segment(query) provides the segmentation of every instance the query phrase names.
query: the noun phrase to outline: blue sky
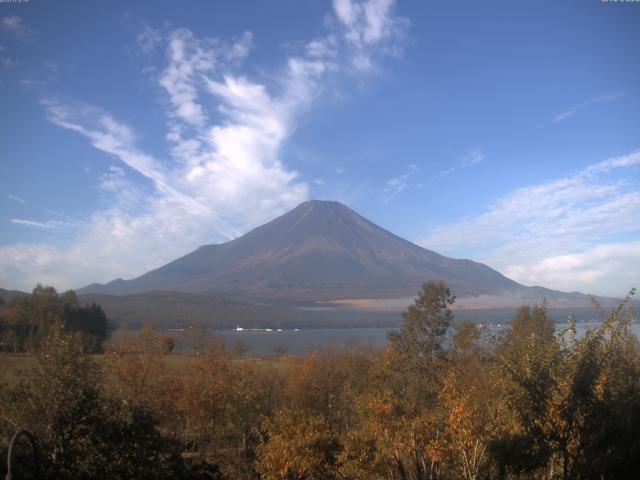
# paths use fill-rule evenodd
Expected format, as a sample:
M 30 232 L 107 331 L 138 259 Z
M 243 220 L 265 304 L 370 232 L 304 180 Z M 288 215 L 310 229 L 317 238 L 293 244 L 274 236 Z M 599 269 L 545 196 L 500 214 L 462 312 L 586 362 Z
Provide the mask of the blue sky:
M 631 2 L 571 1 L 463 1 L 457 2 L 320 0 L 205 2 L 96 2 L 32 0 L 24 3 L 0 3 L 0 287 L 29 289 L 38 281 L 63 289 L 139 275 L 203 244 L 229 240 L 309 199 L 336 199 L 397 234 L 443 254 L 482 261 L 523 284 L 623 296 L 640 278 L 640 4 Z

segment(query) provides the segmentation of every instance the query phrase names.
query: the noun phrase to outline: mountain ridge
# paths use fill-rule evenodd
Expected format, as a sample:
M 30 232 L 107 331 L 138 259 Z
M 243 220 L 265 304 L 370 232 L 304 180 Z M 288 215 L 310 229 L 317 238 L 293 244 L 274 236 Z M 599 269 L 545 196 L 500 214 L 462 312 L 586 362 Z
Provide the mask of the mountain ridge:
M 543 291 L 548 296 L 573 296 L 582 294 L 566 294 L 541 287 L 526 287 L 510 279 L 488 266 L 472 260 L 450 258 L 412 243 L 375 224 L 339 202 L 311 200 L 229 242 L 201 246 L 191 252 L 168 263 L 130 280 L 117 279 L 105 284 L 91 284 L 77 291 L 81 294 L 130 294 L 153 290 L 161 290 L 212 295 L 257 302 L 310 302 L 360 298 L 400 298 L 414 295 L 426 280 L 444 280 L 457 296 L 499 295 L 503 294 L 539 297 Z

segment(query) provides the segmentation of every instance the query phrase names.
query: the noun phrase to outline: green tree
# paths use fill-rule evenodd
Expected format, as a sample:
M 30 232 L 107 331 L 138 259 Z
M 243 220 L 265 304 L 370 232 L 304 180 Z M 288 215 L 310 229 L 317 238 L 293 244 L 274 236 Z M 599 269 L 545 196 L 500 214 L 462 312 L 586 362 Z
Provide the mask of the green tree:
M 406 308 L 402 314 L 404 321 L 399 330 L 389 332 L 388 337 L 394 349 L 412 357 L 418 357 L 431 356 L 441 352 L 445 335 L 453 320 L 453 315 L 449 307 L 455 302 L 455 296 L 452 296 L 450 290 L 443 281 L 425 283 L 414 304 Z
M 555 336 L 555 327 L 552 319 L 548 317 L 546 305 L 533 307 L 524 306 L 519 309 L 505 333 L 498 341 L 497 350 L 497 359 L 501 373 L 505 379 L 501 401 L 507 402 L 513 415 L 513 427 L 511 432 L 492 443 L 491 448 L 493 455 L 503 472 L 532 472 L 547 469 L 552 453 L 552 447 L 549 442 L 548 433 L 553 426 L 553 421 L 550 413 L 554 392 L 557 387 L 561 357 L 560 347 Z
M 106 315 L 100 306 L 93 303 L 85 306 L 80 305 L 74 292 L 70 291 L 60 294 L 52 287 L 38 284 L 29 295 L 15 298 L 0 310 L 0 330 L 4 331 L 2 340 L 7 350 L 19 351 L 36 350 L 40 347 L 54 325 L 58 324 L 62 325 L 65 331 L 76 333 L 88 351 L 95 352 L 100 351 L 103 342 L 109 335 L 109 322 Z
M 75 332 L 79 335 L 88 351 L 95 353 L 102 351 L 102 344 L 108 338 L 110 331 L 109 321 L 103 309 L 95 303 L 91 303 L 85 306 L 81 306 L 74 291 L 67 291 L 61 295 L 63 324 L 65 332 Z
M 399 330 L 393 330 L 388 333 L 390 348 L 394 353 L 388 355 L 386 365 L 381 374 L 386 377 L 382 383 L 393 387 L 409 405 L 414 405 L 414 410 L 417 414 L 422 408 L 435 406 L 447 366 L 447 361 L 444 349 L 447 332 L 453 320 L 453 315 L 450 309 L 455 300 L 445 282 L 426 282 L 414 303 L 405 309 L 402 316 L 404 320 Z
M 640 429 L 640 347 L 637 339 L 628 328 L 633 320 L 630 300 L 633 290 L 620 306 L 608 314 L 603 313 L 601 325 L 580 338 L 562 337 L 561 343 L 564 354 L 561 379 L 552 412 L 554 423 L 549 433 L 550 442 L 554 446 L 556 463 L 561 467 L 563 478 L 628 478 L 629 472 L 640 472 L 640 441 L 637 434 Z

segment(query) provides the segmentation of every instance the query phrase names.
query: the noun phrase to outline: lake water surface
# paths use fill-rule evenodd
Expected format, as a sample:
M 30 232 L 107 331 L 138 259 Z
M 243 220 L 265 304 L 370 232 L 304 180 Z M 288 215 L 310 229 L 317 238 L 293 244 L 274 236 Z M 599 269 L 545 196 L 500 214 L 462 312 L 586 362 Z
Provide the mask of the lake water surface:
M 375 347 L 382 348 L 388 343 L 387 338 L 388 328 L 347 328 L 345 329 L 319 329 L 277 330 L 219 330 L 207 332 L 207 336 L 212 340 L 217 339 L 222 340 L 228 349 L 241 349 L 255 355 L 270 355 L 286 353 L 297 355 L 303 355 L 315 350 L 324 350 L 332 348 L 341 349 L 358 345 L 369 345 Z M 576 334 L 581 337 L 589 329 L 597 328 L 601 322 L 593 321 L 576 323 Z M 496 333 L 506 327 L 502 325 L 490 325 L 491 333 Z M 631 328 L 635 335 L 640 337 L 640 324 L 634 323 Z M 188 351 L 189 347 L 186 343 L 179 340 L 178 344 L 179 350 Z M 558 323 L 555 329 L 560 330 L 565 329 L 567 325 Z

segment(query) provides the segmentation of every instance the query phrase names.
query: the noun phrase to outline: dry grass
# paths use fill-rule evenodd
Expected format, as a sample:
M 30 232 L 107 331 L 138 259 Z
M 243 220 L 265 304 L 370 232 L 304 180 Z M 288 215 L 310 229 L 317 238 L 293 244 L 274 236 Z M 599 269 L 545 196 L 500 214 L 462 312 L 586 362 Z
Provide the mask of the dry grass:
M 18 381 L 22 372 L 28 371 L 35 363 L 35 355 L 31 354 L 22 354 L 0 353 L 0 384 L 12 384 Z M 163 377 L 179 377 L 188 373 L 189 364 L 193 362 L 197 357 L 189 354 L 169 354 L 161 357 L 163 364 Z M 236 362 L 241 362 L 256 361 L 261 363 L 276 364 L 279 368 L 288 369 L 290 362 L 286 357 L 267 356 L 263 357 L 259 357 L 253 356 L 251 360 L 247 359 L 237 359 Z M 91 355 L 98 364 L 104 363 L 104 355 L 100 354 Z
M 0 383 L 13 384 L 20 378 L 20 372 L 29 370 L 33 366 L 35 359 L 33 355 L 27 354 L 20 354 L 0 353 Z

